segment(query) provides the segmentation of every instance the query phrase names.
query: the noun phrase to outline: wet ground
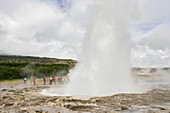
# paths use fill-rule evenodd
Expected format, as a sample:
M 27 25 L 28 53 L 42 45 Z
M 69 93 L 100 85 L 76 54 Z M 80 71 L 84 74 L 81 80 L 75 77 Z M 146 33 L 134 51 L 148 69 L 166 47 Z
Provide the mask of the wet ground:
M 0 94 L 0 112 L 5 113 L 82 113 L 80 112 L 87 113 L 92 113 L 90 112 L 99 113 L 170 113 L 170 88 L 166 86 L 162 86 L 162 88 L 156 89 L 151 90 L 146 93 L 138 94 L 117 94 L 112 96 L 98 97 L 93 97 L 84 99 L 68 96 L 48 96 L 40 95 L 40 92 L 44 89 L 46 89 L 52 87 L 60 87 L 59 85 L 57 86 L 45 86 L 41 85 L 33 86 L 22 84 L 13 85 L 11 88 L 12 84 L 8 84 L 9 87 L 2 87 L 2 83 L 1 85 Z

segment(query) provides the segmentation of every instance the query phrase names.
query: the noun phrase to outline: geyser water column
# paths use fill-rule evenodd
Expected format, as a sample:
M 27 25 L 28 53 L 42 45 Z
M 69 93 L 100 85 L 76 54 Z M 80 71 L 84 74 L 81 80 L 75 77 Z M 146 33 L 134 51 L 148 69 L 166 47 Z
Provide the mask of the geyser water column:
M 130 54 L 130 39 L 129 28 L 130 22 L 136 18 L 137 6 L 136 0 L 97 0 L 94 5 L 94 7 L 89 10 L 90 12 L 89 24 L 86 37 L 83 48 L 82 52 L 79 59 L 78 64 L 73 71 L 70 76 L 70 82 L 65 91 L 72 95 L 106 95 L 123 92 L 131 92 L 135 91 L 134 85 L 131 79 L 129 60 Z

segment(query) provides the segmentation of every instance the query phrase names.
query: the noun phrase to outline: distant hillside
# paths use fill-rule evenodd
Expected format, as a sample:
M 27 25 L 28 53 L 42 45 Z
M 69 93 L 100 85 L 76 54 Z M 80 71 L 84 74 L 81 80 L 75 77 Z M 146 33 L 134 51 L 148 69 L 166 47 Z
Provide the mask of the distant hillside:
M 0 55 L 0 81 L 3 80 L 21 79 L 23 79 L 23 77 L 27 77 L 28 78 L 32 75 L 39 78 L 44 76 L 49 77 L 50 75 L 53 76 L 64 76 L 68 74 L 70 69 L 71 69 L 76 65 L 76 61 L 75 60 L 67 59 L 46 58 L 37 57 L 25 56 L 24 56 Z
M 66 64 L 70 66 L 68 67 L 74 67 L 76 63 L 76 61 L 71 59 L 61 59 L 53 58 L 39 57 L 27 56 L 23 56 L 7 55 L 0 55 L 0 63 L 35 63 L 50 64 Z

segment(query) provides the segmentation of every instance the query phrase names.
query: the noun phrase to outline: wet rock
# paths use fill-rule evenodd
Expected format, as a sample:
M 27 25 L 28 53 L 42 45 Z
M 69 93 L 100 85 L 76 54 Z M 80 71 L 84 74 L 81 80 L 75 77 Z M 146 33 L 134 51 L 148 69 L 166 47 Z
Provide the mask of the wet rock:
M 12 103 L 8 103 L 4 105 L 6 106 L 13 106 L 14 105 L 13 101 Z
M 53 103 L 49 102 L 48 105 L 51 106 L 56 106 L 57 104 L 58 103 Z
M 97 99 L 93 101 L 97 102 L 101 102 L 101 100 Z
M 27 112 L 27 108 L 20 108 L 20 110 L 18 111 L 23 112 Z
M 45 103 L 51 102 L 55 102 L 58 98 L 58 97 L 53 98 L 55 97 L 51 98 L 47 98 L 49 99 L 45 100 Z
M 83 105 L 73 104 L 69 104 L 65 103 L 67 104 L 63 104 L 63 107 L 67 108 L 74 111 L 87 111 L 92 110 L 96 107 L 95 106 Z
M 32 106 L 37 106 L 41 104 L 37 101 L 32 101 L 28 103 L 23 103 L 23 105 Z
M 7 95 L 5 95 L 1 98 L 4 99 L 9 99 L 11 97 Z
M 168 108 L 161 106 L 154 106 L 150 108 L 152 108 L 156 109 L 154 108 L 162 110 L 166 110 L 170 109 L 170 108 Z
M 7 89 L 2 89 L 2 91 L 7 91 Z
M 8 90 L 8 92 L 15 92 L 15 90 Z
M 31 88 L 33 87 L 22 89 L 16 89 L 18 90 L 9 89 L 2 91 L 0 91 L 0 111 L 2 111 L 8 113 L 12 112 L 25 113 L 25 112 L 46 113 L 53 111 L 57 113 L 57 112 L 61 112 L 62 113 L 63 110 L 68 110 L 74 113 L 74 110 L 76 113 L 79 112 L 84 112 L 105 113 L 118 113 L 123 112 L 123 110 L 131 111 L 132 110 L 146 110 L 144 111 L 151 110 L 147 112 L 149 113 L 156 113 L 160 112 L 165 113 L 163 112 L 168 113 L 170 109 L 168 106 L 170 104 L 163 106 L 163 104 L 170 103 L 170 90 L 169 92 L 161 90 L 162 91 L 155 90 L 142 94 L 118 94 L 113 96 L 97 97 L 93 97 L 87 100 L 81 99 L 76 99 L 72 97 L 68 96 L 64 97 L 54 96 L 46 96 L 40 95 L 38 94 L 41 88 L 34 86 L 36 87 Z M 139 106 L 137 107 L 132 107 L 134 106 Z M 145 107 L 141 108 L 143 107 L 141 106 L 147 106 Z
M 60 99 L 56 99 L 55 102 L 59 102 L 63 100 Z
M 1 109 L 6 105 L 4 104 L 0 106 L 0 110 Z
M 24 92 L 30 92 L 30 90 L 26 89 L 24 90 L 22 91 Z
M 147 113 L 162 113 L 158 110 L 148 110 Z
M 21 90 L 17 90 L 14 92 L 19 93 L 23 93 L 23 91 Z
M 68 98 L 65 98 L 61 99 L 57 99 L 56 101 L 68 102 L 79 103 L 94 103 L 90 100 L 86 100 L 80 99 Z
M 122 110 L 121 107 L 117 107 L 119 108 L 116 108 L 113 110 L 117 111 L 121 111 Z
M 121 106 L 121 110 L 127 110 L 130 109 L 126 106 Z
M 15 102 L 13 105 L 14 107 L 19 105 L 19 102 Z
M 31 99 L 30 98 L 26 98 L 23 100 L 27 101 Z
M 58 103 L 55 105 L 62 107 L 63 107 L 67 104 L 65 103 Z
M 71 98 L 71 96 L 66 96 L 66 98 Z
M 35 110 L 34 113 L 43 113 L 43 111 L 41 110 Z

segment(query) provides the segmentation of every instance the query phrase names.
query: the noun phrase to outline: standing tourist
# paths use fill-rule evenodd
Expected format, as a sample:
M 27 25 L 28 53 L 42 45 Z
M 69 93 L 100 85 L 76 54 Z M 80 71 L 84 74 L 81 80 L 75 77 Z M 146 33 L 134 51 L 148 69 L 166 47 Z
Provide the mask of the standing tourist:
M 33 85 L 33 77 L 34 79 L 33 74 L 30 78 L 30 85 Z
M 59 76 L 58 78 L 57 76 L 57 84 L 59 84 L 60 80 Z
M 62 77 L 62 81 L 64 85 L 65 83 L 65 77 Z
M 26 84 L 26 82 L 27 78 L 25 76 L 24 80 L 24 84 Z
M 36 78 L 34 76 L 33 79 L 34 85 L 36 85 Z
M 56 84 L 56 81 L 54 76 L 53 79 L 53 84 Z
M 49 82 L 50 80 L 49 85 L 52 85 L 52 77 L 50 75 Z
M 47 77 L 43 76 L 44 85 L 46 85 L 46 78 Z

